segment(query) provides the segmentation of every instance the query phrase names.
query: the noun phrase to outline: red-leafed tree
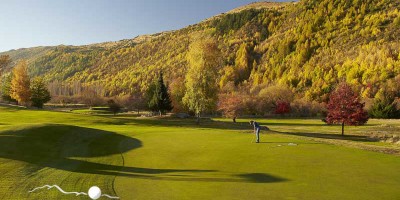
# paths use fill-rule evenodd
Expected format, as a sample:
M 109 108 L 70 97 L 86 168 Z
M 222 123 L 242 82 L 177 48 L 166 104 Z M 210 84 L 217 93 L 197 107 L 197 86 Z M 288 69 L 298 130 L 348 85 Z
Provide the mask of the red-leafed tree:
M 327 105 L 327 109 L 328 113 L 327 112 L 326 122 L 329 124 L 342 124 L 342 135 L 344 135 L 344 125 L 361 125 L 365 124 L 368 120 L 368 115 L 364 108 L 365 104 L 360 102 L 359 97 L 352 89 L 349 85 L 343 82 L 337 86 L 336 90 L 331 93 L 329 101 Z
M 290 113 L 291 110 L 290 103 L 283 101 L 279 101 L 276 103 L 275 110 L 275 114 L 283 114 Z
M 224 116 L 232 118 L 233 122 L 236 123 L 236 119 L 244 110 L 243 102 L 243 98 L 241 95 L 227 94 L 223 94 L 219 96 L 218 106 L 218 110 L 221 111 Z

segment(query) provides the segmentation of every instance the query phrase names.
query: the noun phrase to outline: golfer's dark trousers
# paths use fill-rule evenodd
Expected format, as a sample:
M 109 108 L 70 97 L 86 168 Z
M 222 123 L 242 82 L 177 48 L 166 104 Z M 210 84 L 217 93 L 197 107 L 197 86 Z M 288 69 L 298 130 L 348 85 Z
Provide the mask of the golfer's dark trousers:
M 260 143 L 259 142 L 260 136 L 259 138 L 260 131 L 260 127 L 259 127 L 257 128 L 256 129 L 256 143 Z

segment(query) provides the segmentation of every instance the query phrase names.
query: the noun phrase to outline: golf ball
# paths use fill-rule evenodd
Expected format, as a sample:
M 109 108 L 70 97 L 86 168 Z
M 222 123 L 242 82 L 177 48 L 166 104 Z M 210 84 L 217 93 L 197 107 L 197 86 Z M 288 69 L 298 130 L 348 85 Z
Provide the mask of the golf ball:
M 100 188 L 96 186 L 93 186 L 89 189 L 88 194 L 90 198 L 95 200 L 101 197 L 101 192 Z

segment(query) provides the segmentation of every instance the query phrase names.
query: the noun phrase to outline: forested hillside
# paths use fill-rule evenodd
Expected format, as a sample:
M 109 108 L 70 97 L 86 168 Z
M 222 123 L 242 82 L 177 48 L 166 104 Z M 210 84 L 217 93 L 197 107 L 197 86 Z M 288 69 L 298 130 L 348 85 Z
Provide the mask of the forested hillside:
M 113 96 L 145 94 L 151 82 L 158 77 L 155 75 L 162 71 L 171 91 L 175 108 L 183 108 L 181 101 L 185 87 L 184 79 L 188 69 L 187 55 L 190 45 L 197 38 L 207 35 L 215 38 L 222 55 L 223 64 L 215 69 L 220 74 L 214 84 L 218 85 L 220 94 L 244 95 L 274 104 L 278 101 L 290 102 L 294 105 L 306 104 L 312 107 L 327 101 L 328 95 L 339 81 L 347 81 L 366 101 L 391 105 L 398 100 L 400 93 L 400 0 L 302 0 L 295 3 L 260 3 L 252 4 L 187 27 L 180 30 L 111 43 L 106 43 L 84 46 L 65 46 L 32 48 L 1 53 L 10 55 L 14 63 L 20 59 L 28 60 L 31 77 L 43 76 L 49 84 L 53 95 L 71 96 L 80 95 L 85 89 L 92 88 L 98 96 Z M 268 110 L 269 105 L 257 105 L 258 110 Z

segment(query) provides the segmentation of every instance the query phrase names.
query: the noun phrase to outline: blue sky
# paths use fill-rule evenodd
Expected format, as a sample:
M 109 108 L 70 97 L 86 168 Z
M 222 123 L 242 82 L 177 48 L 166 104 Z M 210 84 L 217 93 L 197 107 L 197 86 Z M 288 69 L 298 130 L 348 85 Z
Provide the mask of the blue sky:
M 24 48 L 38 46 L 57 45 L 61 44 L 70 45 L 78 45 L 132 38 L 138 35 L 155 33 L 168 30 L 176 30 L 198 22 L 212 16 L 255 1 L 256 0 L 1 0 L 0 25 L 0 52 L 12 49 Z

